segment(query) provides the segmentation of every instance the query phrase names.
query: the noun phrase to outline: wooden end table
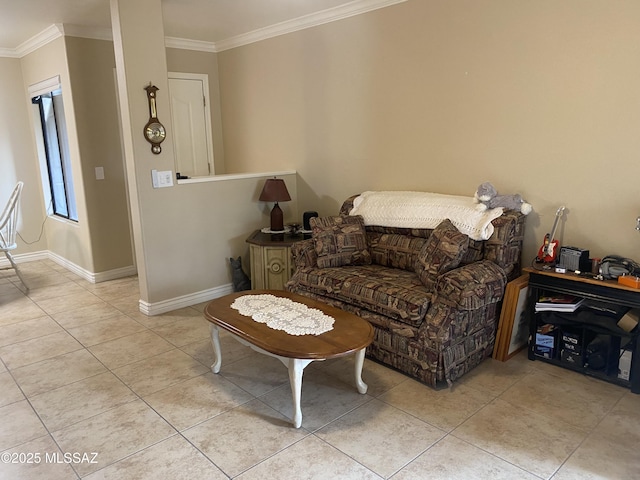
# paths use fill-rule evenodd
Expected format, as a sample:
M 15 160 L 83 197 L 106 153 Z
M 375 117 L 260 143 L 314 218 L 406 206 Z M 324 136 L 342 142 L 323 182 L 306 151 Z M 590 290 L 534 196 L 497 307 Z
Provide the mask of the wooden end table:
M 246 240 L 250 248 L 250 262 L 252 289 L 275 289 L 284 290 L 284 286 L 291 276 L 294 266 L 291 253 L 291 246 L 296 242 L 305 239 L 304 235 L 276 234 L 264 233 L 258 229 L 250 235 Z
M 219 328 L 226 330 L 239 342 L 263 354 L 277 358 L 288 368 L 293 402 L 293 423 L 296 429 L 302 425 L 302 414 L 300 405 L 303 369 L 312 362 L 345 356 L 354 353 L 356 357 L 355 374 L 356 387 L 359 393 L 365 394 L 368 388 L 361 378 L 366 347 L 373 341 L 374 331 L 370 323 L 355 315 L 306 297 L 291 292 L 276 290 L 250 290 L 227 295 L 211 301 L 205 308 L 204 315 L 211 324 L 211 337 L 215 358 L 212 369 L 215 374 L 220 372 L 222 360 L 219 336 Z M 291 300 L 321 311 L 334 318 L 333 330 L 317 335 L 291 335 L 281 330 L 277 330 L 255 321 L 250 317 L 242 315 L 230 306 L 239 296 L 269 294 Z

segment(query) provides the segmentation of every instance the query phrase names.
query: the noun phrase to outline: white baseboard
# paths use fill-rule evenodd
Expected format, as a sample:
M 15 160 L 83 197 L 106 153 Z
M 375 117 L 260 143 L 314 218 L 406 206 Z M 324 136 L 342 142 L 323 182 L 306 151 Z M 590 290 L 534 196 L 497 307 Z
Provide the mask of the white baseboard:
M 137 270 L 135 266 L 131 265 L 131 266 L 115 269 L 105 272 L 101 272 L 94 274 L 95 282 L 93 283 L 98 283 L 106 281 L 125 277 L 132 276 L 137 274 Z
M 97 283 L 133 275 L 137 273 L 136 267 L 133 265 L 104 272 L 93 273 L 50 251 L 40 251 L 29 253 L 13 255 L 12 257 L 17 264 L 26 263 L 34 261 L 50 260 L 63 267 L 91 283 Z M 2 254 L 0 254 L 0 268 L 11 267 L 8 259 Z
M 13 258 L 16 263 L 23 263 L 42 260 L 50 260 L 91 283 L 98 283 L 137 274 L 135 266 L 130 266 L 97 273 L 91 272 L 50 251 L 41 251 L 32 253 L 14 255 Z M 230 283 L 225 285 L 157 302 L 150 303 L 139 299 L 139 309 L 141 313 L 151 316 L 194 305 L 215 299 L 233 292 L 233 287 Z M 0 268 L 11 266 L 9 262 L 3 255 L 0 259 Z
M 215 299 L 233 292 L 233 288 L 232 284 L 228 284 L 202 291 L 158 302 L 149 303 L 142 300 L 139 301 L 139 309 L 144 315 L 152 316 L 209 301 Z
M 17 263 L 24 263 L 34 261 L 45 260 L 49 259 L 49 252 L 45 251 L 36 252 L 17 255 L 12 255 L 13 260 Z M 11 267 L 10 263 L 4 254 L 5 253 L 0 253 L 0 268 Z
M 97 283 L 133 275 L 137 273 L 135 266 L 124 267 L 103 272 L 93 273 L 83 268 L 52 252 L 48 252 L 48 258 L 63 267 L 90 282 L 91 283 Z

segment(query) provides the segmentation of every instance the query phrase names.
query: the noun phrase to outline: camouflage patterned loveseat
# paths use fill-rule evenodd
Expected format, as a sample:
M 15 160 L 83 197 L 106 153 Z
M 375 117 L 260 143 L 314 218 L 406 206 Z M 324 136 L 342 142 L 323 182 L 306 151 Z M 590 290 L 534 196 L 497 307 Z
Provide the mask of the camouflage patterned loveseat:
M 351 214 L 357 194 L 344 201 L 338 216 L 312 219 L 313 237 L 296 243 L 292 247 L 296 270 L 285 288 L 290 291 L 310 297 L 354 313 L 372 323 L 375 331 L 374 341 L 367 349 L 367 356 L 434 387 L 449 384 L 476 366 L 492 353 L 501 302 L 507 281 L 519 276 L 525 216 L 516 211 L 506 211 L 491 221 L 493 233 L 487 240 L 473 240 L 460 232 L 447 219 L 433 229 L 387 227 L 383 225 L 365 225 L 361 216 Z

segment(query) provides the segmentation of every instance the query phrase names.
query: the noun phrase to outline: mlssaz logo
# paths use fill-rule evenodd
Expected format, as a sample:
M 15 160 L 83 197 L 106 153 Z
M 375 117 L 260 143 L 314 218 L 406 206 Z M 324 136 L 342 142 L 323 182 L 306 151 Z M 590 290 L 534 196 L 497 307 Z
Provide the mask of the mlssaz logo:
M 70 464 L 80 464 L 84 463 L 89 464 L 96 464 L 98 463 L 97 459 L 98 453 L 94 452 L 89 453 L 71 452 L 52 452 L 45 454 L 45 463 Z

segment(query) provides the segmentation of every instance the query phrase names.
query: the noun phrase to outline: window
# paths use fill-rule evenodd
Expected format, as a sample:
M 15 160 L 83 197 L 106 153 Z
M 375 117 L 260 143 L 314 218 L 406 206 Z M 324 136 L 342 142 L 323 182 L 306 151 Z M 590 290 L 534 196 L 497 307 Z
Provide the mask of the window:
M 56 78 L 31 87 L 29 89 L 36 114 L 39 119 L 42 135 L 40 139 L 41 164 L 46 173 L 42 175 L 47 203 L 51 204 L 53 214 L 74 221 L 78 221 L 72 173 L 71 168 L 64 108 L 61 88 Z

